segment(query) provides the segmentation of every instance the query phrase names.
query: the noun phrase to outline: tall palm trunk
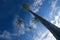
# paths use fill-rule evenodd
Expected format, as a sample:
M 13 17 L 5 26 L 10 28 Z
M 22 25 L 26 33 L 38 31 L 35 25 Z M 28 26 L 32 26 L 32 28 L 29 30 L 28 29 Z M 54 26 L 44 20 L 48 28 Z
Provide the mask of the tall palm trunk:
M 59 28 L 46 20 L 40 16 L 36 14 L 30 10 L 28 11 L 32 13 L 30 14 L 32 14 L 39 19 L 42 24 L 52 33 L 57 40 L 60 40 L 60 28 Z
M 17 31 L 16 40 L 19 40 L 19 28 L 18 26 Z

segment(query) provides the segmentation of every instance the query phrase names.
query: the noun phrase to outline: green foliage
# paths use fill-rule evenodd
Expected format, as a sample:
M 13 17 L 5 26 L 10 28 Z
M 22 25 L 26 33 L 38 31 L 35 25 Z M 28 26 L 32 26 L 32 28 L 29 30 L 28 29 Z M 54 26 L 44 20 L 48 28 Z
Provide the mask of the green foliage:
M 18 19 L 17 22 L 18 25 L 20 25 L 24 22 L 23 21 L 22 19 Z
M 25 10 L 29 10 L 29 4 L 25 3 L 27 4 L 23 4 L 22 6 Z
M 41 21 L 36 17 L 34 17 L 33 22 L 36 23 Z

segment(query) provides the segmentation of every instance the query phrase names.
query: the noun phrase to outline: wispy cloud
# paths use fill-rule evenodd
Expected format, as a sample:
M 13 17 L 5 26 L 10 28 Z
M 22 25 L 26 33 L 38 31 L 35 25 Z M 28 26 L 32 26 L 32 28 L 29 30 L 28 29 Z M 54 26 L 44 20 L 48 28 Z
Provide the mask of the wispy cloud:
M 38 27 L 36 25 L 33 21 L 34 20 L 30 20 L 30 24 L 34 29 Z
M 60 9 L 57 14 L 58 15 L 55 15 L 53 19 L 55 20 L 51 20 L 51 23 L 55 24 L 56 26 L 60 28 Z
M 57 0 L 53 0 L 51 4 L 51 10 L 49 16 L 50 14 L 50 17 L 53 15 L 56 8 Z
M 34 34 L 33 39 L 34 40 L 56 40 L 54 36 L 48 31 L 47 31 L 43 33 L 38 31 L 37 35 L 35 36 Z
M 43 3 L 43 1 L 41 0 L 34 0 L 34 2 L 31 7 L 31 10 L 35 12 L 38 12 L 40 8 L 40 7 Z
M 44 33 L 42 33 L 38 31 L 38 32 L 36 36 L 33 36 L 33 40 L 44 40 L 44 39 L 48 33 L 48 31 L 47 31 Z
M 5 31 L 1 34 L 0 35 L 0 39 L 9 40 L 15 39 L 13 38 L 17 36 L 17 33 L 11 33 L 6 30 L 7 31 Z M 20 32 L 19 30 L 19 36 L 24 34 L 25 33 L 21 30 Z
M 3 34 L 0 34 L 0 38 L 6 39 L 10 40 L 11 39 L 11 35 L 10 32 L 6 31 L 4 31 Z
M 43 40 L 56 40 L 54 36 L 53 36 L 51 32 L 48 32 L 48 33 L 45 39 Z
M 51 23 L 52 23 L 56 25 L 56 26 L 60 28 L 60 20 L 59 22 L 60 18 L 60 8 L 57 6 L 56 5 L 58 0 L 54 0 L 51 5 L 51 10 L 50 15 L 49 13 L 51 20 L 52 18 Z

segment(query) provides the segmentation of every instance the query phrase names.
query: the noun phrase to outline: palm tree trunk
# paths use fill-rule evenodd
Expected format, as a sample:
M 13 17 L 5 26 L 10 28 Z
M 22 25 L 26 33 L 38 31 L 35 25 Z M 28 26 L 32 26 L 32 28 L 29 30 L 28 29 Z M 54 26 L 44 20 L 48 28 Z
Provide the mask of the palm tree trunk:
M 28 11 L 32 13 L 30 14 L 32 14 L 39 19 L 42 24 L 52 33 L 57 40 L 60 40 L 60 28 L 59 28 L 51 23 L 40 16 L 36 14 L 30 10 Z
M 19 40 L 19 28 L 18 26 L 17 31 L 16 40 Z

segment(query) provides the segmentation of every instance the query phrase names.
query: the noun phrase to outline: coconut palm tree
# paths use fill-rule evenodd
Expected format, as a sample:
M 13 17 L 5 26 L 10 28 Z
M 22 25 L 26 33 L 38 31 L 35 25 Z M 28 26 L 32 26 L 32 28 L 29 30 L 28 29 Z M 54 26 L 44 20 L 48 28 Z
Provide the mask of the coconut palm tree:
M 23 22 L 22 19 L 18 19 L 16 23 L 18 24 L 16 25 L 20 25 L 24 23 Z M 18 26 L 17 33 L 16 40 L 20 39 L 19 38 L 19 32 L 20 26 Z
M 57 40 L 60 40 L 60 28 L 59 28 L 51 23 L 40 16 L 35 13 L 29 9 L 29 5 L 25 4 L 23 6 L 24 9 L 32 13 L 29 14 L 33 14 L 37 19 L 39 19 L 40 22 L 52 33 Z

